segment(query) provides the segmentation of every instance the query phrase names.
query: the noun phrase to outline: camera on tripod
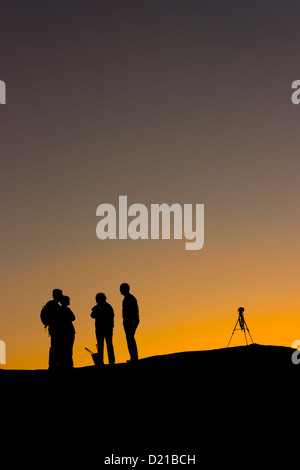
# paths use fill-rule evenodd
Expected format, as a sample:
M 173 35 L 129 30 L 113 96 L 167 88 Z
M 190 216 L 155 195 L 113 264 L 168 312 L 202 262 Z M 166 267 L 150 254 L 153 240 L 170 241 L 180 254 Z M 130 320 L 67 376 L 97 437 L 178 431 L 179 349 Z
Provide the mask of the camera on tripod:
M 240 327 L 241 331 L 245 331 L 245 320 L 244 315 L 243 311 L 244 313 L 244 309 L 243 307 L 239 307 L 238 309 L 239 315 L 238 320 Z

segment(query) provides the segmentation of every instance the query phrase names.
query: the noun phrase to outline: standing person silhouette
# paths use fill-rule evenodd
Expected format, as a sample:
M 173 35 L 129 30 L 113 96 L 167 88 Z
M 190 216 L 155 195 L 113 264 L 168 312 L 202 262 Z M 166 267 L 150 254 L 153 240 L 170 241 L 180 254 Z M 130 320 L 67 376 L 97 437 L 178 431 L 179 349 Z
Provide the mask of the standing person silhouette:
M 98 293 L 96 296 L 96 301 L 97 303 L 92 309 L 91 317 L 95 319 L 95 329 L 97 341 L 98 348 L 99 360 L 100 364 L 103 364 L 104 342 L 104 338 L 106 341 L 107 350 L 109 363 L 112 366 L 115 362 L 115 357 L 113 343 L 114 312 L 112 307 L 106 300 L 106 296 L 102 293 Z
M 126 362 L 133 362 L 138 360 L 138 352 L 136 342 L 134 336 L 139 323 L 139 311 L 138 304 L 136 299 L 130 292 L 130 286 L 126 283 L 122 283 L 120 287 L 120 292 L 124 297 L 122 305 L 123 324 L 130 356 L 130 361 Z
M 49 335 L 51 339 L 49 353 L 49 370 L 53 370 L 57 368 L 59 361 L 59 353 L 58 342 L 59 344 L 58 321 L 61 307 L 60 302 L 63 296 L 62 290 L 58 289 L 54 289 L 52 293 L 53 299 L 47 302 L 45 306 L 42 308 L 40 318 L 46 329 L 48 326 Z
M 60 300 L 61 306 L 58 322 L 58 351 L 59 365 L 65 369 L 73 369 L 73 348 L 75 337 L 75 329 L 73 323 L 75 319 L 75 315 L 69 307 L 70 303 L 70 297 L 63 295 Z

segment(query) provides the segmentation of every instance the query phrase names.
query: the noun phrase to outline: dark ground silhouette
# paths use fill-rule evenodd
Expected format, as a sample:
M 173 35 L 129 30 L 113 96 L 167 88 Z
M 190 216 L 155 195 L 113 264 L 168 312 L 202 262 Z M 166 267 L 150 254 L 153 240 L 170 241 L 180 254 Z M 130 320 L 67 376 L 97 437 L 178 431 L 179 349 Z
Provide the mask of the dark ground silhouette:
M 95 464 L 102 466 L 105 456 L 111 455 L 144 457 L 150 454 L 195 454 L 197 461 L 195 468 L 224 468 L 228 465 L 232 468 L 242 468 L 249 464 L 261 468 L 270 468 L 274 463 L 281 468 L 288 468 L 288 460 L 299 447 L 299 400 L 300 366 L 294 366 L 291 360 L 292 349 L 284 347 L 263 346 L 255 345 L 216 350 L 180 353 L 143 359 L 134 364 L 117 364 L 112 368 L 108 365 L 101 368 L 91 366 L 74 369 L 65 375 L 53 374 L 49 371 L 20 371 L 0 370 L 1 398 L 8 411 L 4 437 L 16 464 L 40 464 L 45 457 L 49 465 L 65 461 L 68 465 L 81 463 L 88 467 Z M 281 458 L 285 463 L 284 467 L 280 466 Z M 144 468 L 141 462 L 137 468 Z

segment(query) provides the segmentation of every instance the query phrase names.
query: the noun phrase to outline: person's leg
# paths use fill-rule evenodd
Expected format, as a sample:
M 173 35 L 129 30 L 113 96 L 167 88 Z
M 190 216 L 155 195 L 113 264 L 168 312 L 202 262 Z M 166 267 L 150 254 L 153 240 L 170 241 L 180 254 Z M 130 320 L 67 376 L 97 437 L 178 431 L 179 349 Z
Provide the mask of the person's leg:
M 104 340 L 104 335 L 102 331 L 100 331 L 96 333 L 97 342 L 98 350 L 98 356 L 100 366 L 102 363 L 103 365 Z
M 71 332 L 68 338 L 68 341 L 66 345 L 65 366 L 66 368 L 71 369 L 73 368 L 73 347 L 75 338 L 75 334 Z
M 62 335 L 59 336 L 58 345 L 58 361 L 60 369 L 64 369 L 68 368 L 69 356 L 69 340 L 68 336 Z
M 138 352 L 136 343 L 134 335 L 135 335 L 136 327 L 132 327 L 124 326 L 126 337 L 128 348 L 131 360 L 134 361 L 138 360 Z
M 111 331 L 106 332 L 106 333 L 105 337 L 106 341 L 108 356 L 109 364 L 114 364 L 115 362 L 115 357 L 113 343 L 113 329 L 109 330 Z
M 57 365 L 55 357 L 55 348 L 52 343 L 49 349 L 49 370 L 53 370 L 55 369 Z
M 56 338 L 54 334 L 53 333 L 50 337 L 51 340 L 49 352 L 49 370 L 53 370 L 57 368 L 57 342 Z

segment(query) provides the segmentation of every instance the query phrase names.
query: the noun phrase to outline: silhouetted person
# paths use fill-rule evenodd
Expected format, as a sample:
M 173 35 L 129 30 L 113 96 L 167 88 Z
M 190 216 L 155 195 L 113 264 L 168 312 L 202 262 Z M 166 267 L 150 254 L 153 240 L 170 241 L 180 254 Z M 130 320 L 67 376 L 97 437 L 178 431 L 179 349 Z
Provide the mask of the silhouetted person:
M 92 309 L 91 317 L 95 319 L 95 329 L 97 341 L 98 348 L 99 360 L 100 364 L 103 364 L 104 342 L 104 338 L 106 342 L 109 364 L 113 365 L 115 362 L 115 358 L 113 344 L 114 311 L 112 307 L 106 300 L 106 296 L 102 293 L 98 293 L 96 296 L 96 301 L 97 303 Z
M 59 361 L 58 340 L 59 337 L 58 332 L 58 320 L 61 308 L 60 302 L 63 296 L 61 289 L 54 289 L 52 293 L 53 299 L 47 302 L 46 305 L 42 308 L 41 315 L 41 320 L 45 327 L 48 327 L 48 331 L 51 339 L 49 354 L 49 369 L 51 370 L 55 369 L 58 365 Z
M 138 304 L 136 299 L 130 292 L 130 286 L 126 283 L 122 283 L 120 287 L 120 292 L 124 297 L 122 305 L 123 324 L 127 342 L 129 353 L 131 358 L 129 362 L 138 361 L 138 354 L 136 342 L 134 337 L 137 327 L 139 323 L 139 311 Z
M 70 303 L 70 298 L 67 296 L 62 296 L 60 301 L 61 307 L 59 312 L 58 323 L 57 322 L 58 360 L 59 366 L 64 368 L 69 369 L 73 368 L 73 348 L 75 337 L 75 329 L 73 323 L 75 319 L 75 315 L 69 307 Z

